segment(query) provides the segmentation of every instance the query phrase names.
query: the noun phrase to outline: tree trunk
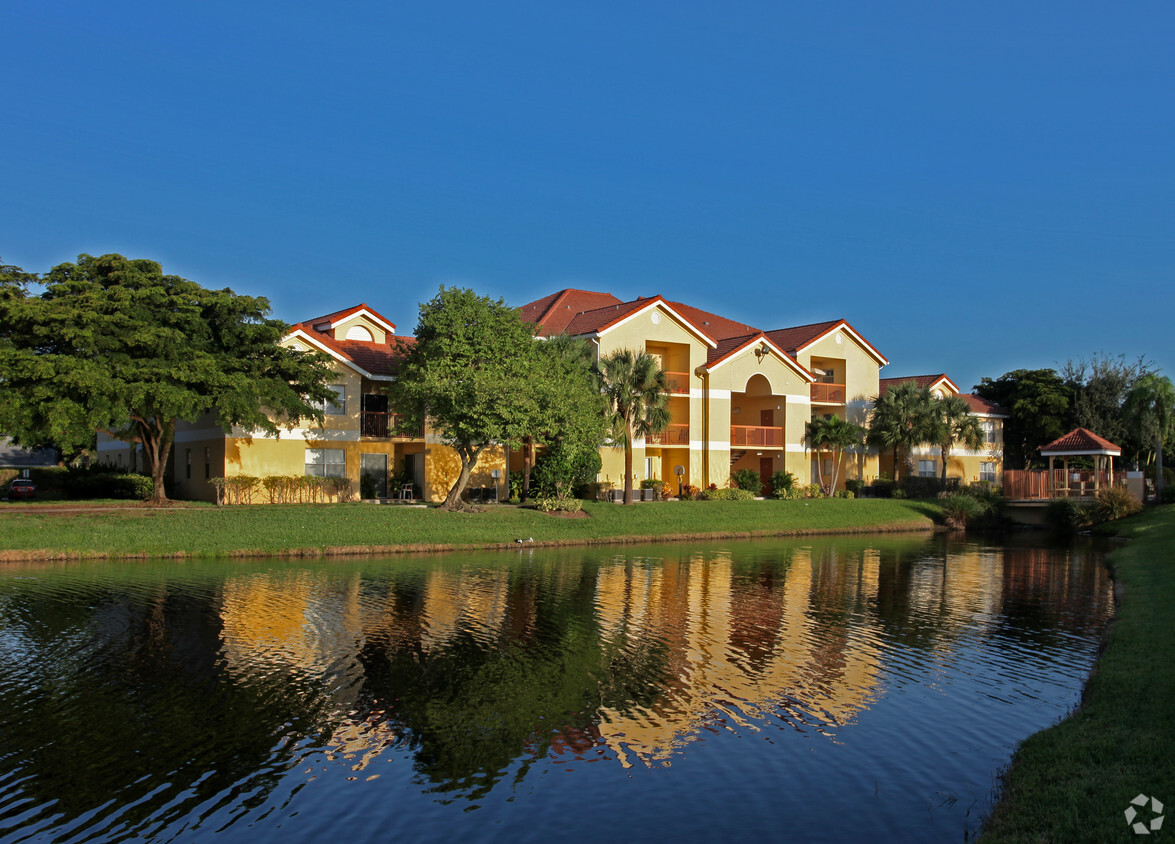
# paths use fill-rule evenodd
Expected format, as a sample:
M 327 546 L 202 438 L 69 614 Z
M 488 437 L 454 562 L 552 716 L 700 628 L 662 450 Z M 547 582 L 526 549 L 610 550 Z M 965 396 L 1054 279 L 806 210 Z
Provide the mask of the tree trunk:
M 1162 501 L 1162 494 L 1165 486 L 1163 472 L 1162 434 L 1156 438 L 1156 482 L 1155 486 L 1157 499 L 1161 504 Z
M 945 489 L 945 485 L 947 477 L 947 464 L 949 457 L 950 450 L 949 446 L 942 446 L 940 449 L 942 464 L 941 475 L 941 481 Z
M 632 467 L 633 458 L 632 453 L 632 432 L 629 430 L 625 445 L 625 466 L 624 489 L 624 495 L 623 504 L 628 505 L 633 504 Z
M 528 436 L 523 439 L 523 478 L 521 494 L 521 502 L 527 502 L 529 495 L 530 474 L 533 462 L 533 438 Z
M 484 447 L 457 446 L 455 449 L 461 461 L 461 468 L 457 479 L 450 490 L 441 508 L 448 511 L 458 511 L 466 509 L 461 497 L 468 484 L 472 468 Z
M 174 420 L 160 420 L 156 418 L 149 419 L 137 419 L 136 423 L 139 430 L 139 441 L 143 446 L 153 483 L 152 495 L 149 502 L 153 505 L 169 504 L 165 488 L 166 463 L 172 444 L 174 433 Z

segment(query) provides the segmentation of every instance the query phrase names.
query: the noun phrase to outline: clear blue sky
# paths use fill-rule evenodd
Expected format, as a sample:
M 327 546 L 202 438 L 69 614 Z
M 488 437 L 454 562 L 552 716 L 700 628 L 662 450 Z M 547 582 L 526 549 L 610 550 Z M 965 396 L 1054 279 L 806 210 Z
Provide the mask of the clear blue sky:
M 891 360 L 883 376 L 946 372 L 966 391 L 981 378 L 1103 353 L 1147 357 L 1175 377 L 1175 5 L 1168 0 L 1116 2 L 875 3 L 356 2 L 7 0 L 1 5 L 0 258 L 40 273 L 83 252 L 154 258 L 170 273 L 272 300 L 274 315 L 291 322 L 365 301 L 411 334 L 419 305 L 443 284 L 467 286 L 518 305 L 566 286 L 611 291 L 623 299 L 658 293 L 767 328 L 845 317 Z

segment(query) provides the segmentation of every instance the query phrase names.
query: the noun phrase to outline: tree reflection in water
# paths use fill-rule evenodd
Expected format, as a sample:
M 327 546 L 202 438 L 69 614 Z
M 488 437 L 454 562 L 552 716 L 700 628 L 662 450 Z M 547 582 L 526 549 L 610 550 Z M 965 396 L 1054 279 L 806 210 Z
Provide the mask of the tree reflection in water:
M 412 766 L 414 787 L 438 800 L 482 801 L 506 778 L 516 789 L 536 766 L 564 759 L 658 766 L 714 731 L 737 734 L 774 724 L 805 735 L 838 736 L 864 710 L 920 669 L 972 650 L 978 641 L 1049 655 L 1076 635 L 1094 639 L 1110 609 L 1110 592 L 1095 554 L 1081 548 L 1062 552 L 906 536 L 593 550 L 368 561 L 152 564 L 9 567 L 0 581 L 0 832 L 119 839 L 308 811 L 305 795 L 319 779 L 376 779 L 378 761 Z

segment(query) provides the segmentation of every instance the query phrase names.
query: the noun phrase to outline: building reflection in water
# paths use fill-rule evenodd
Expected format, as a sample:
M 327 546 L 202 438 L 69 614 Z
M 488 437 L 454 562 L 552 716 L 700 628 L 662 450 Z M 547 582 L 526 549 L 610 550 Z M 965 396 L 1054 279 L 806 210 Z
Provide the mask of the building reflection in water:
M 1099 623 L 1108 611 L 1109 591 L 1099 587 L 1100 567 L 1073 550 L 1058 566 L 1054 551 L 877 540 L 783 546 L 751 544 L 694 552 L 664 545 L 654 556 L 618 554 L 587 561 L 582 550 L 525 556 L 515 565 L 503 565 L 499 556 L 456 565 L 355 570 L 340 578 L 324 572 L 234 576 L 225 583 L 222 610 L 225 660 L 231 673 L 242 677 L 262 671 L 318 680 L 333 699 L 332 749 L 360 773 L 389 746 L 412 749 L 420 775 L 442 788 L 483 793 L 508 769 L 542 757 L 588 758 L 601 752 L 625 764 L 662 764 L 713 730 L 756 731 L 771 723 L 831 737 L 887 690 L 886 665 L 901 660 L 908 669 L 955 658 L 962 638 L 1057 636 L 1067 627 Z

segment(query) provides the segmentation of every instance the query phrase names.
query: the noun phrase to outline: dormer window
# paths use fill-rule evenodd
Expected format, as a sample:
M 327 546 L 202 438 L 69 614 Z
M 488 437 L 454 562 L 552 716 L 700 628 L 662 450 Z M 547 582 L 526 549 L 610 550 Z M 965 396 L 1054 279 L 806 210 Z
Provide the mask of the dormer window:
M 344 338 L 346 340 L 354 340 L 368 342 L 374 342 L 374 337 L 371 331 L 362 325 L 354 325 L 348 329 Z

